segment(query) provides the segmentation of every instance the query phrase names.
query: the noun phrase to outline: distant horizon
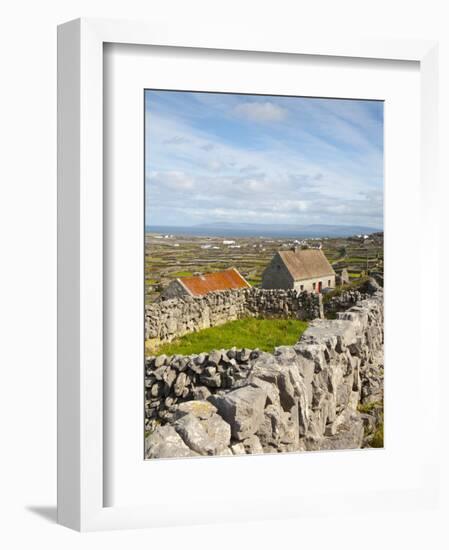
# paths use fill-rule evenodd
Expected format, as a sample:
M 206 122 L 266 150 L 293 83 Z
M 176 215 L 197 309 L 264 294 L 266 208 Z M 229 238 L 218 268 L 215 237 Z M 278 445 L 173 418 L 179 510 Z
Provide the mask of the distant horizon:
M 250 226 L 279 227 L 291 226 L 304 227 L 324 226 L 331 227 L 343 227 L 347 228 L 358 227 L 364 227 L 367 229 L 371 229 L 375 232 L 383 232 L 383 228 L 365 225 L 361 226 L 354 224 L 324 224 L 320 223 L 306 224 L 278 224 L 274 223 L 268 224 L 264 224 L 255 222 L 253 223 L 245 223 L 245 225 Z M 169 227 L 190 228 L 209 227 L 219 225 L 234 226 L 233 222 L 226 222 L 216 221 L 218 222 L 204 223 L 197 223 L 189 225 L 184 224 L 180 225 L 175 223 L 171 224 L 145 224 L 145 228 L 154 227 Z
M 163 225 L 154 225 L 145 225 L 145 233 L 173 234 L 181 236 L 210 237 L 227 238 L 231 237 L 238 238 L 278 238 L 286 239 L 301 238 L 305 239 L 316 238 L 345 238 L 360 234 L 370 234 L 379 232 L 383 232 L 383 229 L 373 227 L 348 225 L 333 225 L 311 224 L 306 226 L 282 225 L 243 224 L 239 226 L 236 224 L 209 224 L 211 225 L 200 224 L 189 226 Z

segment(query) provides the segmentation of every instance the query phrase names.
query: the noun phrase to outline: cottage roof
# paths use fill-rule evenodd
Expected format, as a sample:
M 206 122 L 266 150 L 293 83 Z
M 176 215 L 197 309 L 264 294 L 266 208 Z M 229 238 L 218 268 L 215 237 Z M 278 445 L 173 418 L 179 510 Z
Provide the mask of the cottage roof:
M 335 272 L 331 265 L 322 251 L 317 249 L 306 249 L 304 250 L 293 250 L 281 251 L 278 253 L 286 267 L 295 281 L 327 276 L 330 275 L 335 275 Z
M 246 288 L 251 286 L 234 267 L 228 270 L 204 274 L 199 276 L 181 277 L 177 279 L 188 292 L 191 296 L 201 296 L 211 292 L 232 289 Z

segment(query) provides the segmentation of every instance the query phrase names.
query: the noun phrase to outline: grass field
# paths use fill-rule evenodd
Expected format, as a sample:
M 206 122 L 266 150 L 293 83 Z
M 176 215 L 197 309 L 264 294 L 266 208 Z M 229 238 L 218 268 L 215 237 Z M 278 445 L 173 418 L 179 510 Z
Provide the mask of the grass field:
M 157 354 L 165 354 L 169 355 L 178 354 L 186 355 L 210 351 L 214 349 L 228 349 L 232 347 L 240 348 L 259 349 L 265 351 L 272 352 L 276 346 L 295 344 L 307 327 L 307 323 L 299 320 L 248 318 L 229 322 L 223 325 L 207 329 L 194 333 L 189 334 L 162 346 L 157 350 Z

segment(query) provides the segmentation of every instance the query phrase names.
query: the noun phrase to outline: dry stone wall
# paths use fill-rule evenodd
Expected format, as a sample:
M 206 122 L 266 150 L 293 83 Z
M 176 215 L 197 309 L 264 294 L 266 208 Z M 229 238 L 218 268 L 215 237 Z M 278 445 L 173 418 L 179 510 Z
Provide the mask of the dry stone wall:
M 325 296 L 323 303 L 323 309 L 325 317 L 335 316 L 339 312 L 345 311 L 357 303 L 370 297 L 370 296 L 381 288 L 374 278 L 370 278 L 358 288 L 347 289 L 340 293 L 329 298 L 329 296 Z
M 150 357 L 146 363 L 146 458 L 154 458 L 211 455 L 230 455 L 293 451 L 358 448 L 366 445 L 372 432 L 380 421 L 382 411 L 376 406 L 369 412 L 360 412 L 360 405 L 383 402 L 383 291 L 379 289 L 369 298 L 361 300 L 344 312 L 338 312 L 336 320 L 314 319 L 296 345 L 278 347 L 273 354 L 252 350 L 220 350 L 194 356 Z
M 233 290 L 210 293 L 202 297 L 183 297 L 162 301 L 145 307 L 145 338 L 156 343 L 163 342 L 168 342 L 179 336 L 192 332 L 215 326 L 244 317 L 272 317 L 293 318 L 303 320 L 313 319 L 322 316 L 322 303 L 320 295 L 304 292 L 300 293 L 294 290 L 265 290 L 254 288 Z

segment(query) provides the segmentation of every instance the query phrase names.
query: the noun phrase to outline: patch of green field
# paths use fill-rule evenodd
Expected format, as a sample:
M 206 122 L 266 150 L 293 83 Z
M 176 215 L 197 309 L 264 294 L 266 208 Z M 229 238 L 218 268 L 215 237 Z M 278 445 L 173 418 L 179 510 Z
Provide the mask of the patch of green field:
M 261 279 L 255 278 L 246 278 L 246 281 L 252 286 L 256 286 L 261 284 Z
M 171 272 L 170 276 L 175 277 L 185 277 L 192 276 L 193 272 L 189 271 L 180 271 L 172 273 Z
M 256 349 L 272 352 L 276 346 L 285 345 L 292 345 L 297 342 L 307 327 L 307 323 L 302 321 L 289 319 L 270 319 L 249 318 L 229 322 L 223 325 L 206 329 L 186 335 L 168 344 L 165 344 L 158 349 L 158 353 L 170 355 L 177 354 L 185 355 L 206 352 L 216 349 L 228 349 L 232 347 Z

